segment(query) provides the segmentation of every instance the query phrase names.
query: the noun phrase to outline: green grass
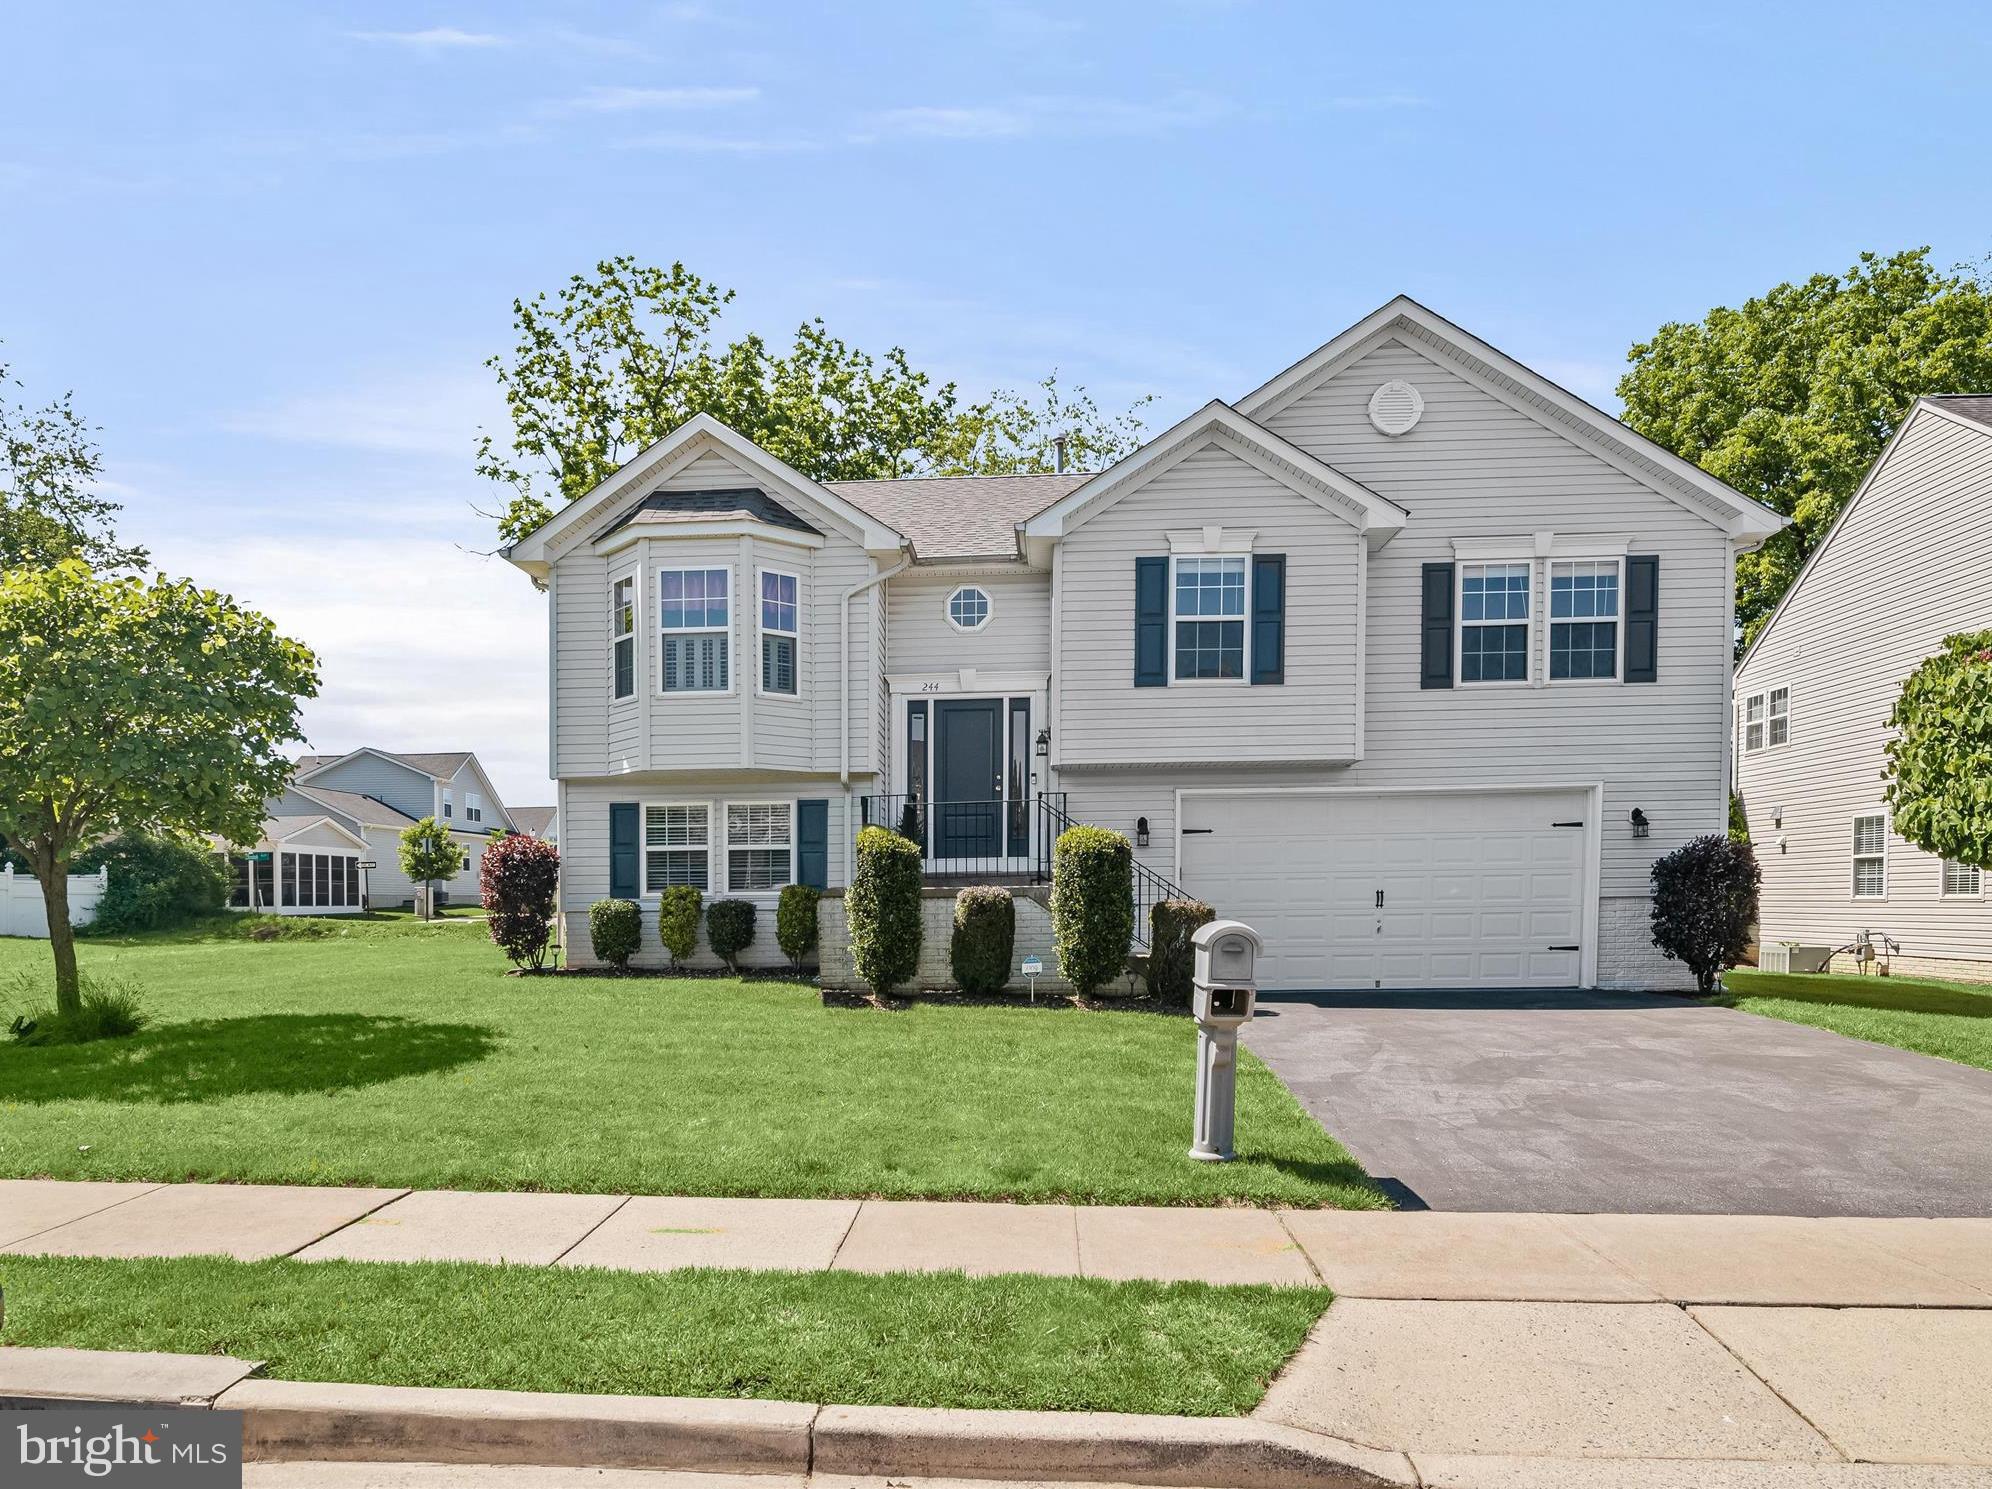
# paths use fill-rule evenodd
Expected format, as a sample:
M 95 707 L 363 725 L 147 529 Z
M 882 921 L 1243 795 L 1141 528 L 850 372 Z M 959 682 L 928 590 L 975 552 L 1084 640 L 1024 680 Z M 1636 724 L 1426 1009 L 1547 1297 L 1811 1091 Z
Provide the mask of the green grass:
M 1723 1001 L 1742 1010 L 1992 1070 L 1992 986 L 1891 976 L 1887 978 L 1846 975 L 1791 975 L 1738 969 L 1725 976 L 1729 994 Z
M 662 1273 L 444 1263 L 243 1262 L 203 1257 L 150 1260 L 0 1258 L 7 1345 L 226 1354 L 269 1362 L 266 1374 L 283 1379 L 564 1392 L 765 1398 L 828 1403 L 1234 1415 L 1249 1411 L 1330 1300 L 1326 1289 L 1212 1286 L 1013 1276 L 970 1278 L 954 1273 L 881 1275 L 693 1270 Z
M 81 946 L 83 967 L 141 987 L 154 1024 L 132 1039 L 37 1050 L 0 1042 L 0 1177 L 203 1180 L 719 1195 L 961 1197 L 1095 1202 L 1386 1207 L 1382 1193 L 1261 1064 L 1241 1051 L 1237 1163 L 1189 1161 L 1194 1034 L 1188 1019 L 1129 1011 L 920 1005 L 901 1011 L 823 1008 L 813 987 L 766 981 L 513 977 L 479 925 L 358 924 L 331 939 L 259 943 L 188 935 Z M 0 940 L 0 987 L 15 968 L 47 969 L 45 943 Z

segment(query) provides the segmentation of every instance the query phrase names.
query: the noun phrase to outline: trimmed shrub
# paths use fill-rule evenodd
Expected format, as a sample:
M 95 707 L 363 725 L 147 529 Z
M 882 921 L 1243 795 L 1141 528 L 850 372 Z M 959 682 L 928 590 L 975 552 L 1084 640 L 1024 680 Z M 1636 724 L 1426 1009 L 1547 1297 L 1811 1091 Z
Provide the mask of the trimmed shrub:
M 1741 961 L 1757 918 L 1760 871 L 1751 846 L 1718 833 L 1693 839 L 1655 862 L 1651 870 L 1653 943 L 1667 958 L 1682 961 L 1695 975 L 1699 992 L 1706 996 L 1719 988 L 1721 974 Z
M 799 970 L 815 959 L 817 953 L 820 891 L 813 886 L 792 884 L 781 890 L 776 913 L 776 935 L 778 946 L 793 968 Z
M 1000 993 L 1009 980 L 1015 941 L 1015 908 L 1011 892 L 999 887 L 976 887 L 962 889 L 956 897 L 950 951 L 950 967 L 956 985 L 966 992 L 982 994 Z
M 1193 933 L 1216 918 L 1213 907 L 1195 900 L 1162 900 L 1151 907 L 1151 925 L 1146 981 L 1151 996 L 1172 1004 L 1187 1004 L 1191 996 L 1194 966 Z
M 223 912 L 230 892 L 230 877 L 223 859 L 206 847 L 174 838 L 128 831 L 83 851 L 70 863 L 69 873 L 86 875 L 108 867 L 110 883 L 85 934 L 112 935 L 178 928 Z
M 681 965 L 690 958 L 695 948 L 703 900 L 702 892 L 692 886 L 670 886 L 661 892 L 658 918 L 660 941 L 672 958 L 674 966 Z
M 521 833 L 495 837 L 487 846 L 480 865 L 480 890 L 491 940 L 519 967 L 538 971 L 544 964 L 551 940 L 560 862 L 555 845 Z
M 853 964 L 859 978 L 883 996 L 912 977 L 917 967 L 923 938 L 921 907 L 922 855 L 919 846 L 902 835 L 877 827 L 862 829 L 856 841 L 855 870 L 845 899 Z
M 738 957 L 754 940 L 757 907 L 750 901 L 739 899 L 717 900 L 706 909 L 705 918 L 708 943 L 714 953 L 724 961 L 730 970 L 738 971 Z
M 641 910 L 638 902 L 624 899 L 610 899 L 594 902 L 589 911 L 589 927 L 591 947 L 594 957 L 624 972 L 641 945 Z
M 1099 987 L 1125 973 L 1134 930 L 1132 846 L 1124 835 L 1093 826 L 1074 826 L 1055 840 L 1050 908 L 1060 970 L 1081 995 L 1089 995 Z
M 125 981 L 94 978 L 86 974 L 81 978 L 80 1005 L 76 1012 L 66 1014 L 52 1008 L 38 1008 L 13 1018 L 8 1031 L 16 1042 L 31 1047 L 80 1044 L 105 1039 L 128 1037 L 141 1031 L 151 1020 L 141 1009 L 138 987 Z M 13 980 L 7 1002 L 14 1002 L 32 987 L 38 990 L 41 982 L 22 973 Z

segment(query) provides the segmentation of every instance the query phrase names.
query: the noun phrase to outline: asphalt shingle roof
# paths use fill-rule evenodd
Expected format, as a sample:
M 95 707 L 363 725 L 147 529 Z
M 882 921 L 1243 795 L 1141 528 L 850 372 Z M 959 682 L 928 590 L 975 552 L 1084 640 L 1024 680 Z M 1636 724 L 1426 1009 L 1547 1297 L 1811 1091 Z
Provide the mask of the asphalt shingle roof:
M 1933 397 L 1931 401 L 1941 404 L 1946 411 L 1955 413 L 1992 430 L 1992 395 L 1942 395 Z
M 385 802 L 364 794 L 305 785 L 294 785 L 292 789 L 298 794 L 369 825 L 399 826 L 417 820 Z
M 1092 472 L 1059 474 L 943 477 L 825 482 L 827 488 L 908 537 L 918 558 L 928 562 L 956 558 L 1015 558 L 1017 551 L 1015 527 L 1090 479 Z
M 721 519 L 750 519 L 798 531 L 814 533 L 819 530 L 761 491 L 752 488 L 708 491 L 652 493 L 605 530 L 605 534 L 630 524 L 672 523 Z
M 543 836 L 556 813 L 556 806 L 543 806 L 515 807 L 508 809 L 509 816 L 521 831 L 534 836 Z

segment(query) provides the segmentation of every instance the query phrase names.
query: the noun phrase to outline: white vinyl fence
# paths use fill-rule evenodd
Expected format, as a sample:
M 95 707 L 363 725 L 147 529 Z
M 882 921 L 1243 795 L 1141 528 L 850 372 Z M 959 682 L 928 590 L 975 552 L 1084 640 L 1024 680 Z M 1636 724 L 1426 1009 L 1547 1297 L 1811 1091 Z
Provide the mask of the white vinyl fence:
M 41 885 L 31 873 L 18 873 L 8 864 L 0 874 L 0 935 L 44 939 L 49 935 Z M 108 885 L 108 869 L 93 874 L 71 875 L 68 880 L 69 916 L 72 926 L 83 926 L 92 920 Z

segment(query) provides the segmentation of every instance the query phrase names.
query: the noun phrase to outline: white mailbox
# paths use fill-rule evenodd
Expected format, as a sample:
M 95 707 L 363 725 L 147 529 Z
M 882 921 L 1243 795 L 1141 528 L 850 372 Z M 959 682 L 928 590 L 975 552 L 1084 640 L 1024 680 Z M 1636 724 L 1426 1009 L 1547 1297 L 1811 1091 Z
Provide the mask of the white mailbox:
M 1192 936 L 1194 959 L 1192 1012 L 1197 1026 L 1197 1069 L 1191 1157 L 1203 1161 L 1228 1161 L 1234 1156 L 1236 1045 L 1239 1028 L 1252 1017 L 1256 998 L 1256 960 L 1264 944 L 1256 931 L 1240 922 L 1218 919 L 1198 929 Z

